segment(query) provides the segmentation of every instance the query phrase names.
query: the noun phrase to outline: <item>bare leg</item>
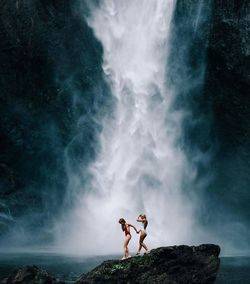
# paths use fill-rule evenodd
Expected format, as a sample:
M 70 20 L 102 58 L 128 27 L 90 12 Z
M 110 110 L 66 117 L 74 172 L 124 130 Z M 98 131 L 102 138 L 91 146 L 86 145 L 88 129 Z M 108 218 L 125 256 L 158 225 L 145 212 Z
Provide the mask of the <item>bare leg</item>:
M 124 257 L 128 257 L 130 255 L 129 252 L 128 245 L 131 238 L 130 234 L 129 236 L 128 234 L 125 238 L 124 245 Z
M 147 252 L 148 250 L 147 246 L 143 243 L 143 242 L 147 235 L 148 234 L 144 234 L 146 233 L 142 231 L 140 236 L 139 243 L 139 248 L 137 254 L 140 254 L 140 252 L 142 248 L 143 247 Z

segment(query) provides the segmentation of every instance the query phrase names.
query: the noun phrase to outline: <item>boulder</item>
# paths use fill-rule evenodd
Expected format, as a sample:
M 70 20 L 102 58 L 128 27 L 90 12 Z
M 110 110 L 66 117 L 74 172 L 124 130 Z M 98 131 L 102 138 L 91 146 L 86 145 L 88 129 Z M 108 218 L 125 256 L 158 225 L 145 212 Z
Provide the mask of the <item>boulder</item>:
M 109 260 L 104 262 L 99 266 L 87 273 L 82 275 L 77 281 L 76 284 L 99 283 L 153 283 L 180 284 L 188 283 L 207 284 L 215 282 L 219 267 L 220 261 L 219 257 L 220 247 L 212 244 L 204 244 L 197 246 L 188 246 L 184 245 L 178 246 L 161 247 L 153 250 L 149 253 L 142 256 L 138 256 L 126 259 L 127 260 Z
M 55 278 L 52 276 L 48 274 L 48 272 L 33 265 L 34 266 L 27 266 L 20 268 L 15 269 L 11 275 L 7 278 L 1 281 L 1 284 L 63 284 L 64 282 L 59 281 Z

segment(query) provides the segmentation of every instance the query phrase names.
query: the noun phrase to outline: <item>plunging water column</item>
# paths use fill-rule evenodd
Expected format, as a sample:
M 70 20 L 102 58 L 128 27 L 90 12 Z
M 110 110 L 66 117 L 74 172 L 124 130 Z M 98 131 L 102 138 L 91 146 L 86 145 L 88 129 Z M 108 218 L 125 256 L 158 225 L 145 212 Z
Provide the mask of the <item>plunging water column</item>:
M 77 206 L 71 214 L 68 229 L 68 242 L 66 246 L 72 251 L 90 253 L 104 253 L 121 251 L 123 236 L 117 219 L 124 217 L 127 221 L 136 225 L 136 217 L 142 212 L 147 214 L 149 220 L 148 235 L 147 241 L 150 248 L 160 245 L 166 245 L 191 242 L 193 235 L 193 209 L 189 201 L 183 193 L 183 187 L 191 184 L 193 173 L 179 142 L 184 112 L 171 110 L 171 105 L 175 96 L 166 83 L 170 47 L 169 42 L 171 31 L 171 22 L 175 5 L 175 0 L 105 0 L 91 10 L 91 16 L 86 20 L 103 46 L 103 71 L 115 99 L 113 115 L 103 120 L 103 129 L 99 137 L 100 149 L 95 160 L 88 166 L 88 171 L 91 178 L 88 185 L 84 187 Z M 137 240 L 135 234 L 130 244 L 133 249 L 137 246 Z

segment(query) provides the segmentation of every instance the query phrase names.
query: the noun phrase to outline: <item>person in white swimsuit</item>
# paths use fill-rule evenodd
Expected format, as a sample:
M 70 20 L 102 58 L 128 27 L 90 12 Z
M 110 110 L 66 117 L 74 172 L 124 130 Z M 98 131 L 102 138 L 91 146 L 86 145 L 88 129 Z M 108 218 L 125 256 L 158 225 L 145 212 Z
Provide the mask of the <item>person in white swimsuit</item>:
M 143 247 L 147 253 L 148 251 L 148 249 L 144 242 L 143 242 L 147 235 L 147 231 L 146 230 L 148 223 L 147 219 L 145 214 L 140 214 L 137 219 L 138 220 L 136 221 L 141 223 L 141 228 L 139 232 L 140 232 L 139 245 L 139 247 L 136 255 L 139 255 L 142 248 Z

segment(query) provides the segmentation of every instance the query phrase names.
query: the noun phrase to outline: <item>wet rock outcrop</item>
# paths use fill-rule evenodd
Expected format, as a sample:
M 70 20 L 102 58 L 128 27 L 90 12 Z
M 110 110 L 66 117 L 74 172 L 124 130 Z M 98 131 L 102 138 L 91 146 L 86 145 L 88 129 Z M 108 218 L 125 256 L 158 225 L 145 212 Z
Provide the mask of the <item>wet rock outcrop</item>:
M 205 284 L 214 283 L 216 278 L 220 262 L 219 257 L 220 250 L 219 246 L 211 244 L 204 244 L 199 246 L 187 246 L 183 245 L 179 246 L 175 246 L 163 247 L 152 250 L 150 253 L 143 256 L 133 257 L 122 261 L 120 260 L 109 260 L 102 263 L 102 264 L 86 274 L 82 275 L 76 283 L 78 284 L 97 283 L 167 283 L 175 284 L 194 283 Z

